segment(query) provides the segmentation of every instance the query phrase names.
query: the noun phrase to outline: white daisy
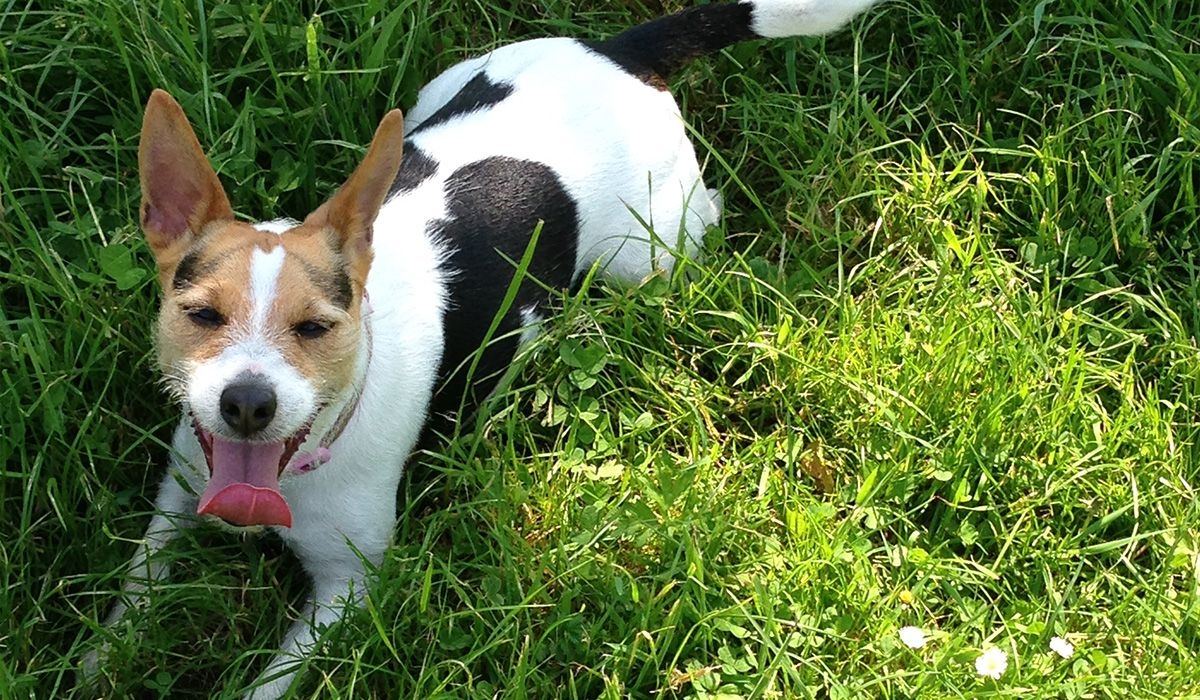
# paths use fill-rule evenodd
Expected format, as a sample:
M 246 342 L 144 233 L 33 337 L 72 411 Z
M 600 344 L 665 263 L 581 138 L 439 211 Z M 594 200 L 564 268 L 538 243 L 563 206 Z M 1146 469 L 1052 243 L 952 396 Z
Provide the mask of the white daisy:
M 1049 646 L 1050 650 L 1057 654 L 1064 659 L 1068 659 L 1072 657 L 1074 653 L 1074 647 L 1070 642 L 1060 636 L 1055 636 L 1050 639 Z
M 988 647 L 975 661 L 975 669 L 979 675 L 996 680 L 1002 676 L 1007 667 L 1007 654 L 1002 650 L 997 647 Z
M 921 628 L 914 626 L 905 626 L 898 630 L 899 637 L 904 644 L 910 648 L 915 649 L 920 649 L 924 647 L 926 643 L 926 636 L 924 632 Z

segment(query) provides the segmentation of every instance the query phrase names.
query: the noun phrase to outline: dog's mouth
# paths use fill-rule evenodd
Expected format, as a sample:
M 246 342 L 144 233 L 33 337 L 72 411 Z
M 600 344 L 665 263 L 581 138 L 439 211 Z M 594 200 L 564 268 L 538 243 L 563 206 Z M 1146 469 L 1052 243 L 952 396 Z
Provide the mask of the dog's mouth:
M 292 527 L 292 513 L 279 488 L 279 477 L 308 435 L 311 422 L 283 441 L 259 443 L 228 440 L 203 429 L 197 421 L 193 421 L 193 428 L 205 455 L 210 474 L 209 482 L 200 498 L 197 513 L 201 515 L 212 515 L 236 526 L 275 526 Z

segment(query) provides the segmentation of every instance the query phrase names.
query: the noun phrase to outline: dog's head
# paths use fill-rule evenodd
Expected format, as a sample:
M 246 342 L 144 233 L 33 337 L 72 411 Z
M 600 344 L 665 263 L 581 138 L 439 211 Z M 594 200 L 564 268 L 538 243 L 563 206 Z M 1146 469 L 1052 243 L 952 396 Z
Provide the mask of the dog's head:
M 334 195 L 298 225 L 258 225 L 236 220 L 228 199 L 179 105 L 165 92 L 156 89 L 147 103 L 140 140 L 141 226 L 156 259 L 163 295 L 157 329 L 158 361 L 167 383 L 191 417 L 209 467 L 209 485 L 200 499 L 199 512 L 215 515 L 235 525 L 291 525 L 291 512 L 279 489 L 280 476 L 324 409 L 347 404 L 363 360 L 363 294 L 372 256 L 372 225 L 399 167 L 403 138 L 402 117 L 397 109 L 384 117 L 362 163 Z

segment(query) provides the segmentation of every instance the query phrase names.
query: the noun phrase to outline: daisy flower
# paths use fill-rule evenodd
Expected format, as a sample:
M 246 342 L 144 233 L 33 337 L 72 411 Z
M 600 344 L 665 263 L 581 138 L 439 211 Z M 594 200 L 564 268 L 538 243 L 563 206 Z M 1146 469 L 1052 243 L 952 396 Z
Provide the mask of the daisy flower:
M 977 673 L 981 676 L 997 680 L 1002 676 L 1007 667 L 1007 654 L 1002 650 L 997 647 L 988 647 L 975 661 L 975 668 Z
M 1060 636 L 1055 636 L 1050 639 L 1049 646 L 1050 650 L 1064 659 L 1068 659 L 1072 657 L 1074 653 L 1074 647 L 1070 642 Z
M 906 626 L 899 629 L 898 633 L 901 640 L 906 646 L 912 649 L 920 649 L 924 647 L 926 643 L 926 637 L 925 633 L 921 628 L 914 626 Z

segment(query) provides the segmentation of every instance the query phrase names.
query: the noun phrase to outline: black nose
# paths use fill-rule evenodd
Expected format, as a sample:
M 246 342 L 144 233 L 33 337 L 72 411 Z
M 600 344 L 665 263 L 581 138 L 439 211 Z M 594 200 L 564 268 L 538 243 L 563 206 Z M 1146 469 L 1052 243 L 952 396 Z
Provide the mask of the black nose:
M 277 403 L 275 393 L 270 387 L 257 383 L 238 383 L 229 385 L 221 394 L 220 409 L 222 417 L 227 424 L 242 436 L 249 436 L 267 426 L 274 417 Z

